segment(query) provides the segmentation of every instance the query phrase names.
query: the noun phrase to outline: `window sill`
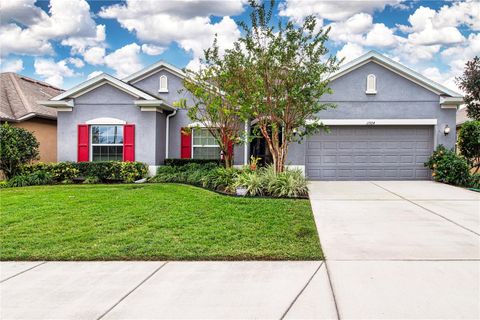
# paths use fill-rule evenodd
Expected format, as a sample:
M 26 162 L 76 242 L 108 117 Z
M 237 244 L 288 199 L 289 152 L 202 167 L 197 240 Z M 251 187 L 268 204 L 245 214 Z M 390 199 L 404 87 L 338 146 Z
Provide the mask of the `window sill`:
M 377 94 L 377 91 L 366 91 L 366 94 L 369 95 L 373 95 Z
M 167 93 L 170 91 L 166 90 L 158 90 L 159 93 Z

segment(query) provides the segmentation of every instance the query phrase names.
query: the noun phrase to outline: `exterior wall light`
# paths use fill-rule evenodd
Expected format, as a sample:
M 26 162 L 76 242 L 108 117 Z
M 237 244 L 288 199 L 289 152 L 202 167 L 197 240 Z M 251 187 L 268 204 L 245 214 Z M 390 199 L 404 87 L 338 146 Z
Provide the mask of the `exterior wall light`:
M 445 135 L 448 135 L 449 134 L 451 129 L 450 128 L 448 125 L 445 125 L 444 132 Z

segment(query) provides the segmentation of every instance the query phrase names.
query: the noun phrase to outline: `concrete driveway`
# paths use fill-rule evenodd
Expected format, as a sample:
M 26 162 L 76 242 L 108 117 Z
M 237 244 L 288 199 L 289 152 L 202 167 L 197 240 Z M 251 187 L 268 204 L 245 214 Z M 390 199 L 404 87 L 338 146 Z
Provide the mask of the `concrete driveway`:
M 459 188 L 428 181 L 383 181 L 379 182 L 312 182 L 310 186 L 310 198 L 322 246 L 327 259 L 326 265 L 340 318 L 399 319 L 453 319 L 457 318 L 480 319 L 480 194 Z

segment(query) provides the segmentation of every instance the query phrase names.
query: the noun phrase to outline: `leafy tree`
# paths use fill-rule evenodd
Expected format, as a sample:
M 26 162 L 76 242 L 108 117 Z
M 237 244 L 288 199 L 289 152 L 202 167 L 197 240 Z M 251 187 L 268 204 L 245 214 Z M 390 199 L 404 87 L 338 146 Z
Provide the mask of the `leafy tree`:
M 480 120 L 480 58 L 477 56 L 472 59 L 473 60 L 467 62 L 465 68 L 464 72 L 462 76 L 456 79 L 459 86 L 465 93 L 464 101 L 465 101 L 467 108 L 467 115 L 471 118 L 476 120 Z
M 470 166 L 475 169 L 475 174 L 480 168 L 480 121 L 466 121 L 462 126 L 459 133 L 458 144 L 460 153 L 466 158 Z
M 187 99 L 182 99 L 174 104 L 177 106 L 187 109 L 189 118 L 195 122 L 199 122 L 203 127 L 207 128 L 217 142 L 221 150 L 226 169 L 232 167 L 233 163 L 233 145 L 240 142 L 244 137 L 244 118 L 245 110 L 237 102 L 236 97 L 230 93 L 234 92 L 238 87 L 236 74 L 239 68 L 238 62 L 232 54 L 220 55 L 216 39 L 212 47 L 206 50 L 202 62 L 202 66 L 199 71 L 195 71 L 189 70 L 184 81 L 185 93 L 189 93 L 194 104 L 188 104 Z
M 21 165 L 28 163 L 38 158 L 39 153 L 38 149 L 39 145 L 38 141 L 32 133 L 22 128 L 12 127 L 7 123 L 0 126 L 0 171 L 2 169 L 8 180 L 14 176 L 19 172 Z
M 314 16 L 308 16 L 300 27 L 291 22 L 280 21 L 275 28 L 271 22 L 273 9 L 275 4 L 273 0 L 267 8 L 265 4 L 250 0 L 251 11 L 249 23 L 240 22 L 244 34 L 229 52 L 241 67 L 236 74 L 238 89 L 231 95 L 237 99 L 238 104 L 249 108 L 250 117 L 258 121 L 256 127 L 266 141 L 272 156 L 276 172 L 283 172 L 290 142 L 299 141 L 305 136 L 317 131 L 322 127 L 316 113 L 335 105 L 319 102 L 320 97 L 331 92 L 327 76 L 338 69 L 339 61 L 332 55 L 327 56 L 328 50 L 325 45 L 328 38 L 329 29 L 325 30 L 319 27 Z

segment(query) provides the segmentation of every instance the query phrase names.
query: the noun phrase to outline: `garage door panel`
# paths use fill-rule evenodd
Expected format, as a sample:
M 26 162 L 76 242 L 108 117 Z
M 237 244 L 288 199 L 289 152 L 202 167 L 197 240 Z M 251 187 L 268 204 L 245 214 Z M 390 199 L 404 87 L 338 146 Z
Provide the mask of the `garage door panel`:
M 306 169 L 307 177 L 311 179 L 336 180 L 350 180 L 430 179 L 430 171 L 423 166 L 433 150 L 433 127 L 411 126 L 337 126 L 333 126 L 330 133 L 323 132 L 308 138 L 307 146 Z

